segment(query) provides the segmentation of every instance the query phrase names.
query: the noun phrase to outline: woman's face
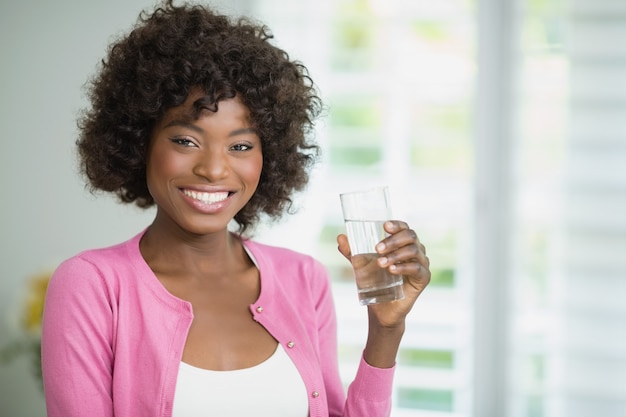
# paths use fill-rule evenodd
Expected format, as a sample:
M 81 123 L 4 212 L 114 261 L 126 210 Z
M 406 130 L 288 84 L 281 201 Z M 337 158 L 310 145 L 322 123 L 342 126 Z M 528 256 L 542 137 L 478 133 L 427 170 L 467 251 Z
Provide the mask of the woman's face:
M 203 111 L 198 119 L 194 117 L 193 102 L 202 96 L 202 92 L 192 92 L 183 105 L 168 110 L 153 130 L 147 161 L 147 182 L 148 188 L 158 208 L 157 221 L 171 222 L 188 232 L 201 235 L 225 230 L 232 218 L 243 208 L 253 195 L 259 183 L 263 162 L 260 139 L 249 121 L 249 110 L 237 97 L 220 101 L 217 112 Z

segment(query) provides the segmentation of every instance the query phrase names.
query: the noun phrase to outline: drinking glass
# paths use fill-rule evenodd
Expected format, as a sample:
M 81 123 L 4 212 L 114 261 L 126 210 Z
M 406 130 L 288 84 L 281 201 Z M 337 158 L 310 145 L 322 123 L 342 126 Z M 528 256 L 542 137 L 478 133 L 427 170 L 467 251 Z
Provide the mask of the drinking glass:
M 391 218 L 391 211 L 388 186 L 365 190 L 339 194 L 351 253 L 351 261 L 356 281 L 359 303 L 365 305 L 387 302 L 404 298 L 402 275 L 391 274 L 387 269 L 379 266 L 376 260 L 381 256 L 375 251 L 375 246 L 388 235 L 384 230 L 383 224 Z

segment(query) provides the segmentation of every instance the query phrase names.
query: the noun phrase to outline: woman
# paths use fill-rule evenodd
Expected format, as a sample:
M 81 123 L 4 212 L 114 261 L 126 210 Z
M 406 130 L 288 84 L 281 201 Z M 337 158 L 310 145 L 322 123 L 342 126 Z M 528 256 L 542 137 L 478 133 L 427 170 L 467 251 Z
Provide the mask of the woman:
M 270 43 L 268 29 L 243 20 L 234 22 L 201 6 L 175 6 L 169 1 L 150 14 L 144 14 L 132 32 L 112 45 L 90 88 L 91 106 L 81 118 L 78 145 L 83 171 L 93 189 L 115 193 L 124 202 L 156 208 L 155 220 L 137 236 L 112 247 L 86 251 L 60 264 L 51 281 L 46 299 L 42 343 L 43 371 L 48 417 L 233 416 L 389 416 L 395 359 L 409 310 L 430 279 L 429 261 L 414 231 L 401 221 L 388 221 L 384 227 L 391 235 L 378 246 L 381 266 L 404 276 L 405 300 L 368 307 L 369 333 L 356 376 L 345 395 L 338 373 L 335 314 L 327 272 L 314 258 L 292 251 L 255 242 L 247 236 L 263 215 L 276 219 L 289 208 L 293 192 L 303 189 L 318 147 L 308 139 L 314 121 L 322 106 L 305 68 Z M 350 260 L 346 235 L 338 236 L 338 250 Z M 234 219 L 237 231 L 228 230 Z

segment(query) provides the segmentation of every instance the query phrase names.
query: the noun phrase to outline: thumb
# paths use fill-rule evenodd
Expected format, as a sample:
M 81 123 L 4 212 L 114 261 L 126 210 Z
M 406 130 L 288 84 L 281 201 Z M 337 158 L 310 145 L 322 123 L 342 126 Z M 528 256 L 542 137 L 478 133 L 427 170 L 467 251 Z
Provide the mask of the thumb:
M 345 234 L 341 234 L 337 236 L 338 249 L 341 254 L 347 259 L 350 260 L 351 256 L 351 253 L 347 237 Z

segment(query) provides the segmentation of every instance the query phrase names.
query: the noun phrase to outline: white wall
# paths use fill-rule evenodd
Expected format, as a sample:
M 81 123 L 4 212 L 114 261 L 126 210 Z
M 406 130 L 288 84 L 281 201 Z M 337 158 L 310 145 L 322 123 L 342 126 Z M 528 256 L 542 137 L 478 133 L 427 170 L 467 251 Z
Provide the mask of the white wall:
M 85 248 L 110 244 L 131 236 L 149 223 L 153 213 L 116 203 L 112 197 L 104 196 L 94 197 L 86 191 L 78 174 L 74 151 L 76 136 L 76 115 L 85 103 L 83 85 L 103 55 L 107 45 L 115 34 L 126 31 L 134 22 L 140 10 L 153 6 L 152 0 L 58 0 L 53 2 L 44 0 L 0 0 L 0 178 L 2 201 L 0 224 L 0 347 L 17 335 L 17 317 L 26 290 L 25 282 L 28 277 L 48 268 L 53 268 L 62 260 Z M 32 417 L 45 415 L 43 397 L 34 384 L 26 359 L 8 365 L 0 364 L 0 417 Z M 226 13 L 240 13 L 246 2 L 222 0 L 227 5 L 219 9 Z

